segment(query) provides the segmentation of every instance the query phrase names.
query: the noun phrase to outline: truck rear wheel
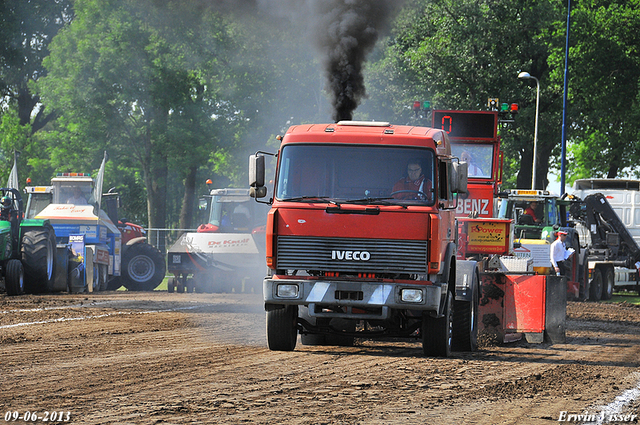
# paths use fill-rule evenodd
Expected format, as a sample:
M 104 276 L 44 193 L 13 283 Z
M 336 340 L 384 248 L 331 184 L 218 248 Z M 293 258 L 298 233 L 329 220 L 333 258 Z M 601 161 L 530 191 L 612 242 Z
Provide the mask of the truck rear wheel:
M 423 314 L 422 325 L 422 334 L 423 352 L 425 356 L 446 357 L 450 356 L 452 345 L 453 300 L 452 292 L 447 291 L 443 315 L 441 318 L 434 318 L 427 314 Z
M 590 300 L 594 301 L 598 301 L 601 299 L 603 290 L 603 278 L 601 270 L 599 268 L 595 268 L 593 273 L 593 277 L 591 282 L 589 292 L 590 290 Z
M 45 226 L 41 228 L 30 228 L 26 229 L 22 237 L 21 250 L 21 255 L 24 268 L 25 290 L 30 293 L 45 292 L 52 292 L 54 287 L 56 260 L 56 247 L 55 234 L 53 228 L 49 226 Z
M 613 294 L 615 281 L 615 273 L 613 267 L 607 267 L 604 273 L 603 287 L 601 300 L 610 300 Z
M 152 291 L 161 283 L 164 278 L 166 270 L 165 258 L 158 249 L 146 243 L 137 243 L 128 247 L 123 255 L 122 266 L 122 283 L 129 291 Z
M 476 351 L 478 346 L 477 337 L 478 339 L 478 320 L 479 298 L 479 286 L 477 274 L 474 274 L 472 289 L 472 301 L 454 301 L 453 308 L 452 351 Z
M 6 264 L 5 276 L 5 280 L 6 292 L 9 296 L 20 295 L 24 294 L 24 271 L 23 266 L 20 260 L 14 259 L 10 259 Z
M 266 329 L 268 346 L 271 351 L 294 351 L 297 340 L 297 329 L 296 327 L 298 306 L 284 306 L 284 308 L 272 309 L 267 311 L 266 320 Z

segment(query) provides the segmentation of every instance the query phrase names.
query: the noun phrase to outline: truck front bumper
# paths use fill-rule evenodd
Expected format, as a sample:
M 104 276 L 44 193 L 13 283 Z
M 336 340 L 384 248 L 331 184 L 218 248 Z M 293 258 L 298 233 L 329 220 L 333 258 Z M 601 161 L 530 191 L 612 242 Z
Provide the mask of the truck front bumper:
M 272 305 L 304 305 L 309 306 L 309 315 L 317 317 L 336 317 L 370 319 L 388 319 L 392 310 L 411 310 L 439 312 L 443 293 L 447 290 L 446 285 L 432 284 L 418 284 L 371 281 L 340 281 L 328 279 L 265 279 L 263 283 L 263 291 L 265 306 Z

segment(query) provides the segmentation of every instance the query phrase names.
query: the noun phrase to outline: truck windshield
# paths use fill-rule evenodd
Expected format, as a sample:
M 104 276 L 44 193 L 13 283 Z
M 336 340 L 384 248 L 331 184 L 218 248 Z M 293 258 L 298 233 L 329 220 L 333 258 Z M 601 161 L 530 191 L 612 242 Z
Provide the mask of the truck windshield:
M 451 145 L 453 155 L 461 159 L 460 161 L 468 163 L 468 177 L 485 178 L 492 178 L 493 162 L 493 154 L 494 144 L 466 143 L 462 143 L 456 142 Z
M 434 201 L 434 153 L 431 149 L 407 147 L 383 147 L 367 145 L 325 145 L 301 144 L 299 145 L 288 145 L 283 148 L 280 160 L 276 193 L 276 199 L 309 202 L 315 199 L 322 202 L 395 203 L 409 204 L 432 205 Z

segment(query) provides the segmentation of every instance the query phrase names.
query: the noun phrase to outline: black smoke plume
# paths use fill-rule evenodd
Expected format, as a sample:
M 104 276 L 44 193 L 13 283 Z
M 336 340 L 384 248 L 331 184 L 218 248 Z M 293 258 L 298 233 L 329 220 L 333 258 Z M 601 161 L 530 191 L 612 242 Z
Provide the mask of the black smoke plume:
M 396 0 L 315 0 L 314 5 L 316 21 L 314 25 L 317 45 L 323 55 L 323 65 L 327 80 L 326 88 L 330 95 L 333 108 L 333 118 L 336 122 L 342 120 L 351 120 L 355 109 L 366 95 L 363 73 L 363 67 L 367 56 L 374 47 L 381 33 L 385 31 L 392 17 L 392 12 L 403 2 Z

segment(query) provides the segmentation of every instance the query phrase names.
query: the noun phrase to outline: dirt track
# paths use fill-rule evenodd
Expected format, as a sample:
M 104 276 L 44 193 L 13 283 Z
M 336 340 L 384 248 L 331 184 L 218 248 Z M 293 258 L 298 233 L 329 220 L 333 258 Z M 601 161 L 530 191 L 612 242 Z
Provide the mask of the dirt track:
M 7 297 L 0 295 L 0 341 L 1 359 L 0 416 L 7 412 L 70 412 L 70 424 L 288 423 L 293 424 L 554 424 L 563 414 L 598 413 L 626 390 L 640 387 L 640 307 L 569 302 L 566 345 L 533 345 L 521 341 L 507 345 L 486 346 L 474 354 L 456 353 L 449 359 L 423 358 L 419 343 L 367 341 L 350 348 L 297 346 L 295 353 L 271 352 L 265 347 L 264 316 L 260 297 L 252 294 L 188 294 L 110 292 L 98 294 Z M 626 413 L 640 415 L 640 397 L 622 407 Z

